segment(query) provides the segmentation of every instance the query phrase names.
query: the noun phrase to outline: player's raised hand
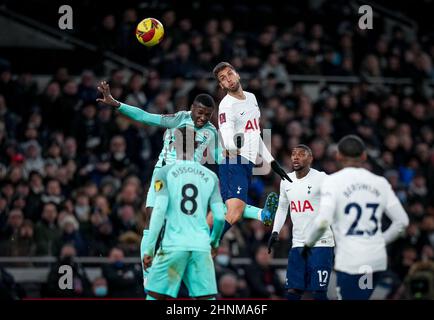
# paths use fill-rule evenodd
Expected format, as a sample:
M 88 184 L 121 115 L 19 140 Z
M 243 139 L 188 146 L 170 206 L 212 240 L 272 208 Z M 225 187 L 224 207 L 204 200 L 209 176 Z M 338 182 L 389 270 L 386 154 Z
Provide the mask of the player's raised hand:
M 152 262 L 153 258 L 152 257 L 148 255 L 144 255 L 143 260 L 144 271 L 147 271 L 148 268 L 152 266 Z
M 103 98 L 97 98 L 96 101 L 99 102 L 115 107 L 119 107 L 120 105 L 120 103 L 116 100 L 115 100 L 111 94 L 109 85 L 106 81 L 102 81 L 97 87 L 97 89 L 103 96 Z
M 271 252 L 271 250 L 273 246 L 278 240 L 279 235 L 276 231 L 272 233 L 268 241 L 268 254 L 272 253 Z
M 278 162 L 274 160 L 270 163 L 272 170 L 280 176 L 282 180 L 288 180 L 286 181 L 292 182 L 292 181 L 287 174 L 278 163 Z

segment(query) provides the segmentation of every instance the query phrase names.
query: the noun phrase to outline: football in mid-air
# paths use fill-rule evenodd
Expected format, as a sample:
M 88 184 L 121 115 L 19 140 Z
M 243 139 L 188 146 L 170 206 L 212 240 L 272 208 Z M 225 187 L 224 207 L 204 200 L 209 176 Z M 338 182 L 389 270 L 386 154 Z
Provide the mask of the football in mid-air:
M 160 43 L 163 38 L 164 34 L 164 28 L 161 22 L 154 18 L 146 18 L 141 21 L 137 26 L 135 34 L 139 42 L 146 46 L 150 47 Z

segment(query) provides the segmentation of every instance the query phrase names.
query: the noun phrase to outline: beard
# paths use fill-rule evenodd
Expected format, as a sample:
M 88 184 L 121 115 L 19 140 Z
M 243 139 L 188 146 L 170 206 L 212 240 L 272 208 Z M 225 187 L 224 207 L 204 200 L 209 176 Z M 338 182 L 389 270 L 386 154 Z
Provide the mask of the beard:
M 292 167 L 293 171 L 300 171 L 304 169 L 304 166 L 299 165 L 298 167 L 293 167 L 295 166 Z
M 238 81 L 233 88 L 228 88 L 230 87 L 225 88 L 227 92 L 235 92 L 239 90 L 240 86 L 240 82 Z

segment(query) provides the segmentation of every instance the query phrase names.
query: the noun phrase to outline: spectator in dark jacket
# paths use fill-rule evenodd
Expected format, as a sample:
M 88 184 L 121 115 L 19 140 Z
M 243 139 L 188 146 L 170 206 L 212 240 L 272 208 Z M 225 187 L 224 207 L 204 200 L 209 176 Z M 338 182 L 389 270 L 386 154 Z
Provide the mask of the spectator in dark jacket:
M 76 256 L 76 251 L 73 245 L 67 244 L 62 247 L 57 263 L 52 266 L 46 284 L 42 289 L 41 295 L 45 297 L 54 297 L 71 298 L 75 297 L 79 298 L 90 297 L 92 293 L 91 284 L 83 267 L 73 260 Z M 72 279 L 66 279 L 67 273 L 61 270 L 61 266 L 70 266 L 72 269 Z M 64 288 L 60 287 L 60 283 L 67 285 L 67 284 L 72 283 L 72 287 L 70 290 L 68 287 Z
M 142 272 L 140 264 L 134 265 L 126 264 L 124 260 L 124 254 L 122 250 L 118 248 L 114 248 L 110 251 L 109 258 L 109 264 L 103 266 L 103 276 L 107 279 L 108 285 L 108 296 L 111 297 L 121 298 L 134 297 L 142 297 L 144 290 L 142 284 Z

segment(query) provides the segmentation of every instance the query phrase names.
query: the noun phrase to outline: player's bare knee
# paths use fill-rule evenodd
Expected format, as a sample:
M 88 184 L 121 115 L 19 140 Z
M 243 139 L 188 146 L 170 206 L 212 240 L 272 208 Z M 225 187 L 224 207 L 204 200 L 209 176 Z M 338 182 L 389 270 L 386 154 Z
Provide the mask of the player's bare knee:
M 245 208 L 245 204 L 242 200 L 236 199 L 230 199 L 226 201 L 227 210 L 226 217 L 226 221 L 227 221 L 231 224 L 233 224 L 240 220 L 243 214 L 244 208 Z
M 238 210 L 228 210 L 228 211 L 225 218 L 227 222 L 231 224 L 231 225 L 237 222 L 241 219 L 242 215 L 242 210 L 241 212 Z

